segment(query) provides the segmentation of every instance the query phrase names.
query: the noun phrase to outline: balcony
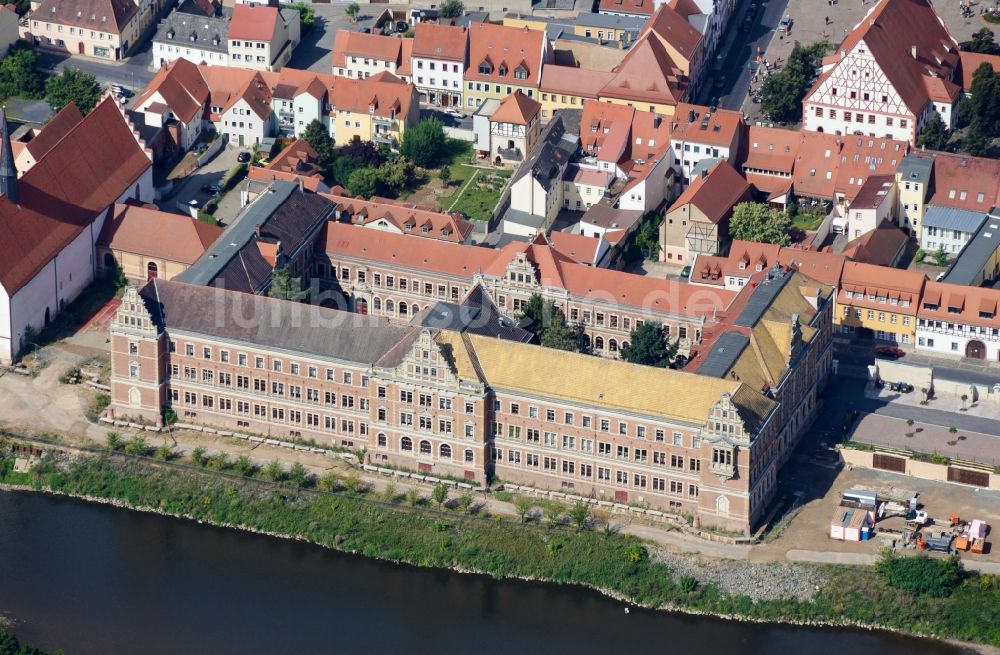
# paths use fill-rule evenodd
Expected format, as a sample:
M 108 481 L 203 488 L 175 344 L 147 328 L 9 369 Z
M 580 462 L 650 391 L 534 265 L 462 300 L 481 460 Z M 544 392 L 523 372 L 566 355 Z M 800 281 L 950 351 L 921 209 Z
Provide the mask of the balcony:
M 710 464 L 710 472 L 723 480 L 728 480 L 735 477 L 735 467 L 731 464 L 727 464 L 714 462 Z
M 519 161 L 523 160 L 523 155 L 519 148 L 498 148 L 497 153 L 504 159 L 512 161 Z

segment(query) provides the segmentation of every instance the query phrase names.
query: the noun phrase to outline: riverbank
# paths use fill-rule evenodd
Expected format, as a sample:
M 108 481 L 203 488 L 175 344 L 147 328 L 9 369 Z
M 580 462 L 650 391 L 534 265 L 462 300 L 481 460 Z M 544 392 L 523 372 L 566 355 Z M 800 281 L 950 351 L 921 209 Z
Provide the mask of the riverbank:
M 199 471 L 180 471 L 151 462 L 110 457 L 68 458 L 30 474 L 13 472 L 10 465 L 0 466 L 0 482 L 34 487 L 81 498 L 299 540 L 368 557 L 419 566 L 482 573 L 497 578 L 517 578 L 584 585 L 626 602 L 649 607 L 752 621 L 887 629 L 922 636 L 1000 645 L 1000 586 L 992 576 L 971 576 L 949 597 L 915 596 L 885 584 L 872 571 L 842 567 L 819 567 L 824 582 L 811 600 L 773 599 L 754 601 L 747 596 L 726 594 L 714 584 L 700 584 L 693 576 L 676 571 L 655 558 L 639 538 L 610 532 L 522 525 L 497 517 L 481 518 L 455 512 L 427 510 L 363 498 L 349 492 L 327 493 Z

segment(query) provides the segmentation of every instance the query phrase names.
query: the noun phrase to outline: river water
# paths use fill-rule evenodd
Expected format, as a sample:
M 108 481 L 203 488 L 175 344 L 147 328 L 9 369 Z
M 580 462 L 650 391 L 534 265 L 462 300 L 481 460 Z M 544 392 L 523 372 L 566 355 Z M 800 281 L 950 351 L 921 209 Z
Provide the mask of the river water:
M 941 655 L 961 652 L 945 645 L 879 633 L 745 624 L 633 609 L 626 615 L 622 604 L 586 590 L 555 585 L 496 581 L 484 577 L 403 567 L 340 554 L 313 546 L 40 494 L 0 492 L 0 617 L 10 620 L 19 639 L 45 649 L 63 648 L 68 655 L 158 654 L 357 653 L 433 653 L 437 655 L 600 653 L 756 654 Z

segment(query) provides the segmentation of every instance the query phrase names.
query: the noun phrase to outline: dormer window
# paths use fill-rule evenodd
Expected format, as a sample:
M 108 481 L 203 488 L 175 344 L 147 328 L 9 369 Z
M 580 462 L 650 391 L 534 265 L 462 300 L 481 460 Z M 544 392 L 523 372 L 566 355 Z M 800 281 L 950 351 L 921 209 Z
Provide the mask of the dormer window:
M 492 73 L 492 67 L 489 63 L 484 61 L 479 65 L 478 70 L 479 74 L 488 75 Z
M 515 69 L 515 78 L 519 80 L 526 80 L 528 76 L 528 73 L 526 69 L 520 66 Z
M 506 76 L 508 70 L 504 64 L 501 64 L 498 70 L 498 75 L 502 77 Z
M 747 265 L 747 263 L 743 261 L 741 261 L 738 266 L 739 270 L 745 270 Z

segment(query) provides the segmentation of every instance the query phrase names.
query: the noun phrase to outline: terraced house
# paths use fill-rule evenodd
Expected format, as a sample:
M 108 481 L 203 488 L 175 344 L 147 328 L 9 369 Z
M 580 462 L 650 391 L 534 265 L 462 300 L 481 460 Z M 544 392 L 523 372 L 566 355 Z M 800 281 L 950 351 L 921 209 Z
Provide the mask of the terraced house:
M 488 99 L 500 100 L 519 90 L 529 97 L 535 98 L 539 91 L 543 65 L 551 62 L 551 52 L 546 34 L 541 31 L 484 23 L 473 23 L 469 29 L 469 47 L 468 66 L 464 75 L 466 108 L 476 108 Z
M 19 29 L 21 38 L 45 49 L 56 50 L 73 55 L 84 55 L 103 59 L 120 60 L 127 56 L 130 50 L 138 41 L 164 6 L 164 0 L 79 0 L 72 2 L 61 0 L 45 0 L 39 3 L 32 3 L 33 9 Z
M 776 470 L 787 457 L 804 420 L 794 411 L 783 412 L 771 389 L 760 390 L 751 372 L 764 365 L 737 363 L 747 383 L 732 375 L 708 375 L 648 367 L 523 344 L 523 331 L 503 321 L 481 290 L 469 293 L 459 304 L 437 301 L 408 324 L 215 288 L 154 279 L 141 290 L 128 288 L 112 325 L 112 415 L 157 421 L 168 407 L 183 421 L 286 438 L 299 437 L 365 451 L 367 461 L 484 483 L 498 478 L 621 503 L 635 503 L 696 517 L 701 523 L 746 533 L 762 516 L 773 495 Z M 806 407 L 814 407 L 814 390 L 824 377 L 819 346 L 829 339 L 828 305 L 816 304 L 815 288 L 794 296 L 811 283 L 795 273 L 745 292 L 753 326 L 765 320 L 776 324 L 761 332 L 788 336 L 766 363 L 780 389 L 791 378 L 811 381 L 798 387 Z

